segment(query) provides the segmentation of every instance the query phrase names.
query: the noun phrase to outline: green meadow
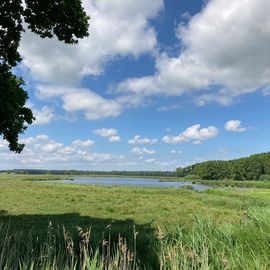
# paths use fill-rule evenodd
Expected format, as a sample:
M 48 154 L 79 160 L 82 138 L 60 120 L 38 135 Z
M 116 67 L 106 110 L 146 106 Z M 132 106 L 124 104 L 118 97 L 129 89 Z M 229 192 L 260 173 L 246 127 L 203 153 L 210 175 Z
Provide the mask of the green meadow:
M 39 182 L 33 180 L 59 179 L 59 176 L 1 174 L 0 179 L 0 221 L 1 225 L 0 268 L 5 269 L 269 269 L 270 213 L 270 189 L 254 189 L 224 188 L 212 189 L 202 192 L 172 188 L 115 187 Z M 101 245 L 105 242 L 110 244 L 105 253 Z M 73 251 L 69 258 L 67 249 L 72 246 Z M 88 236 L 87 241 L 82 236 Z
M 182 177 L 176 177 L 172 178 L 161 178 L 160 181 L 163 182 L 186 182 L 199 183 L 209 185 L 216 187 L 230 187 L 249 188 L 270 189 L 270 181 L 239 181 L 230 179 L 218 180 L 204 180 L 196 178 Z

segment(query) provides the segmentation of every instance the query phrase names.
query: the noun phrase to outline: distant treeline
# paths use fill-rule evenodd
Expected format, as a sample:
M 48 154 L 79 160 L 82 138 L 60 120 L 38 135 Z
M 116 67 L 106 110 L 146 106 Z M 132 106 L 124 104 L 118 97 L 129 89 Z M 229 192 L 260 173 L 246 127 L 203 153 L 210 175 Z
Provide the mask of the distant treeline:
M 252 180 L 270 180 L 270 152 L 266 153 L 256 154 L 249 157 L 232 160 L 225 161 L 219 160 L 213 160 L 195 164 L 184 168 L 177 168 L 176 173 L 178 177 L 184 177 L 188 175 L 195 175 L 201 178 L 201 179 L 214 180 L 230 179 L 247 181 Z
M 92 171 L 70 170 L 52 170 L 30 169 L 15 169 L 13 170 L 4 171 L 7 173 L 24 174 L 38 174 L 59 175 L 105 175 L 110 176 L 108 175 L 125 176 L 149 176 L 168 177 L 172 177 L 177 175 L 174 171 Z

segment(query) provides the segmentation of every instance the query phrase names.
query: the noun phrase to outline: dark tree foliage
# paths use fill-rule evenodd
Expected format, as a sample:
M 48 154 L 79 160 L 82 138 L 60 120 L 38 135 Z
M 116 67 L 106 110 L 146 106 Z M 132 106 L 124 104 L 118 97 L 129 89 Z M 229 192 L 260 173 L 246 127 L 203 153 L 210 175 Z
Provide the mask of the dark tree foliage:
M 12 69 L 21 61 L 21 57 L 18 51 L 22 31 L 24 31 L 23 27 L 27 27 L 33 32 L 44 38 L 51 38 L 55 36 L 61 41 L 70 44 L 78 43 L 78 39 L 88 36 L 88 25 L 89 18 L 85 12 L 81 4 L 81 0 L 25 0 L 24 4 L 19 0 L 2 0 L 0 6 L 0 135 L 9 142 L 9 146 L 10 150 L 20 153 L 25 145 L 18 143 L 18 137 L 35 119 L 30 109 L 24 106 L 28 98 L 28 94 L 22 88 L 23 82 L 22 78 L 18 78 L 12 73 Z
M 31 111 L 29 108 L 23 107 L 28 97 L 27 92 L 23 90 L 21 86 L 23 81 L 12 74 L 9 70 L 8 66 L 3 63 L 0 67 L 0 130 L 4 139 L 8 141 L 10 150 L 17 152 L 21 152 L 23 148 L 23 144 L 18 144 L 18 134 L 22 132 L 26 129 L 25 123 L 31 124 L 33 120 L 33 116 Z
M 264 175 L 270 175 L 270 153 L 263 153 L 259 154 L 253 155 L 249 157 L 226 161 L 218 160 L 207 161 L 183 168 L 178 168 L 176 171 L 179 176 L 183 177 L 189 175 L 198 175 L 201 179 L 212 180 L 216 180 L 231 179 L 243 181 L 247 181 L 264 179 L 267 177 L 261 177 Z
M 47 170 L 25 169 L 13 169 L 15 170 L 6 171 L 4 172 L 19 174 L 33 174 L 64 175 L 88 175 L 105 176 L 103 175 L 112 176 L 112 175 L 117 176 L 144 177 L 148 176 L 155 177 L 173 177 L 175 176 L 175 172 L 171 171 L 90 171 L 84 170 L 86 171 L 74 170 Z

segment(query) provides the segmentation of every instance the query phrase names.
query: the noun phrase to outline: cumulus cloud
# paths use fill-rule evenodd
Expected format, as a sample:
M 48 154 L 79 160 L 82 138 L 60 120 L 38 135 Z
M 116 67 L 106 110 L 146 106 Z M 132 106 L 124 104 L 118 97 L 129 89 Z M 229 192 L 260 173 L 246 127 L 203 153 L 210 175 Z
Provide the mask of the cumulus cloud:
M 50 153 L 54 152 L 63 147 L 63 144 L 52 141 L 51 141 L 47 143 L 42 145 L 35 145 L 37 146 L 36 148 L 40 150 L 42 152 L 46 153 Z
M 181 154 L 184 152 L 181 150 L 176 150 L 174 149 L 169 152 L 172 154 Z
M 173 105 L 162 106 L 158 107 L 157 110 L 159 112 L 166 112 L 172 110 L 178 110 L 182 109 L 182 106 L 181 106 L 177 104 L 171 104 Z
M 34 107 L 32 111 L 35 118 L 36 119 L 33 124 L 36 125 L 44 125 L 49 123 L 53 120 L 55 116 L 54 115 L 54 110 L 51 108 L 47 106 L 43 106 L 41 110 L 35 109 Z
M 231 121 L 227 121 L 224 127 L 225 130 L 231 132 L 243 132 L 247 131 L 247 128 L 241 126 L 242 124 L 243 123 L 239 120 L 229 120 Z
M 112 100 L 105 99 L 91 91 L 87 90 L 80 90 L 63 96 L 63 107 L 66 111 L 70 112 L 79 111 L 84 111 L 87 119 L 91 120 L 95 120 L 106 117 L 113 117 L 117 116 L 121 113 L 122 109 L 120 105 L 116 102 Z
M 94 133 L 101 136 L 102 137 L 111 137 L 117 135 L 118 131 L 116 129 L 112 128 L 101 128 L 103 129 L 98 129 L 94 130 Z
M 153 150 L 144 148 L 140 148 L 134 151 L 135 153 L 142 154 L 140 159 L 137 156 L 99 152 L 93 152 L 88 140 L 83 141 L 78 139 L 67 144 L 53 139 L 44 134 L 33 137 L 26 137 L 20 141 L 26 143 L 26 145 L 23 152 L 19 155 L 9 151 L 7 142 L 3 140 L 0 140 L 0 160 L 2 169 L 26 168 L 31 169 L 68 169 L 95 170 L 104 170 L 105 167 L 108 170 L 113 170 L 117 169 L 122 170 L 139 170 L 143 168 L 143 170 L 155 170 L 157 167 L 163 170 L 173 170 L 179 165 L 179 161 L 165 161 L 152 158 L 145 159 L 142 155 L 147 154 L 151 155 L 156 152 Z
M 74 112 L 83 111 L 87 120 L 95 120 L 108 117 L 115 117 L 121 114 L 124 108 L 136 106 L 142 104 L 142 98 L 131 95 L 127 95 L 121 96 L 116 99 L 108 99 L 97 94 L 91 89 L 83 89 L 79 88 L 82 79 L 88 76 L 97 76 L 102 75 L 107 64 L 115 59 L 122 57 L 130 56 L 136 59 L 141 55 L 146 53 L 155 54 L 157 46 L 157 37 L 155 29 L 150 25 L 150 20 L 158 15 L 163 8 L 163 0 L 151 1 L 137 0 L 139 1 L 109 0 L 84 0 L 82 4 L 91 18 L 89 32 L 89 37 L 79 40 L 78 44 L 74 45 L 65 44 L 56 38 L 41 38 L 27 29 L 22 35 L 22 37 L 19 49 L 23 59 L 21 63 L 22 69 L 30 72 L 30 77 L 38 83 L 37 88 L 38 96 L 43 99 L 59 97 L 62 102 L 62 108 L 68 112 Z M 49 111 L 49 108 L 45 108 L 41 113 L 36 112 L 37 118 L 36 124 L 45 124 L 48 118 L 52 119 L 52 115 L 53 111 Z M 42 117 L 46 112 L 47 118 Z M 118 138 L 112 138 L 115 142 Z
M 154 139 L 147 138 L 143 138 L 139 135 L 135 135 L 137 136 L 133 136 L 135 137 L 129 140 L 128 141 L 129 144 L 154 144 L 158 142 L 158 139 L 154 138 Z
M 94 133 L 102 137 L 108 138 L 108 141 L 113 142 L 119 142 L 121 139 L 119 135 L 118 136 L 118 132 L 117 129 L 111 128 L 100 128 L 102 129 L 98 129 L 94 130 Z
M 38 84 L 36 87 L 36 93 L 38 98 L 42 100 L 52 99 L 52 100 L 56 98 L 61 100 L 62 104 L 62 108 L 69 113 L 83 112 L 86 119 L 91 120 L 96 120 L 104 118 L 112 117 L 116 117 L 120 115 L 125 109 L 130 108 L 136 107 L 140 105 L 144 102 L 142 97 L 131 95 L 120 96 L 113 99 L 104 98 L 93 91 L 93 90 L 84 88 L 51 84 Z
M 30 137 L 21 139 L 21 142 L 27 145 L 30 144 L 34 144 L 38 142 L 45 142 L 49 140 L 49 139 L 48 135 L 44 134 L 39 134 L 41 135 L 37 135 L 36 137 Z
M 43 106 L 40 110 L 36 108 L 34 104 L 30 102 L 27 103 L 28 107 L 31 108 L 32 111 L 35 118 L 35 120 L 33 123 L 33 125 L 43 125 L 48 124 L 55 118 L 54 111 L 53 109 L 47 106 Z
M 6 150 L 9 144 L 8 142 L 4 140 L 0 140 L 0 151 L 5 150 Z
M 197 124 L 188 128 L 184 131 L 178 135 L 176 136 L 167 135 L 162 138 L 162 141 L 167 144 L 177 144 L 185 142 L 189 142 L 191 141 L 196 144 L 196 143 L 213 138 L 217 136 L 219 131 L 215 126 L 209 126 L 205 128 L 201 128 L 201 124 Z
M 163 8 L 163 0 L 150 1 L 138 0 L 137 1 L 113 0 L 84 0 L 82 4 L 91 18 L 89 32 L 89 37 L 83 39 L 76 45 L 68 45 L 58 41 L 56 38 L 49 39 L 47 38 L 43 39 L 27 30 L 22 36 L 20 51 L 23 57 L 23 63 L 30 71 L 33 77 L 37 80 L 65 84 L 77 84 L 84 76 L 91 75 L 101 75 L 107 62 L 118 56 L 125 56 L 130 55 L 137 57 L 144 53 L 151 53 L 155 50 L 157 42 L 156 33 L 153 27 L 150 25 L 149 20 L 158 15 L 159 11 Z
M 270 8 L 270 2 L 266 0 L 245 0 L 241 1 L 227 0 L 210 0 L 200 13 L 190 18 L 188 24 L 179 24 L 176 34 L 182 47 L 177 57 L 170 57 L 165 53 L 161 53 L 156 60 L 156 73 L 152 76 L 141 77 L 128 79 L 118 85 L 118 92 L 129 92 L 145 96 L 156 95 L 170 95 L 179 96 L 185 93 L 193 93 L 194 100 L 199 106 L 214 101 L 228 106 L 237 95 L 254 92 L 259 89 L 268 89 L 270 84 L 270 57 L 269 53 L 270 39 L 270 19 L 267 12 Z
M 87 140 L 82 140 L 76 139 L 78 140 L 74 140 L 72 143 L 73 145 L 83 147 L 89 147 L 94 145 L 95 143 L 94 141 L 89 139 Z
M 144 148 L 137 147 L 133 147 L 131 150 L 132 153 L 139 155 L 147 154 L 151 155 L 156 153 L 156 151 L 152 149 L 150 149 L 143 147 Z
M 19 155 L 9 151 L 7 142 L 3 140 L 0 140 L 0 161 L 3 167 L 1 168 L 42 168 L 46 169 L 50 168 L 59 169 L 90 169 L 94 170 L 99 169 L 104 169 L 108 165 L 113 170 L 113 165 L 123 160 L 123 156 L 109 153 L 92 152 L 88 148 L 95 143 L 91 140 L 85 140 L 85 141 L 78 139 L 69 144 L 65 144 L 54 140 L 50 138 L 46 135 L 42 134 L 34 137 L 28 137 L 20 140 L 20 142 L 25 143 L 24 151 Z
M 42 99 L 59 98 L 62 100 L 62 107 L 65 111 L 70 112 L 83 112 L 86 118 L 90 120 L 96 120 L 101 118 L 112 117 L 116 117 L 122 112 L 123 108 L 121 103 L 115 100 L 107 99 L 95 93 L 91 90 L 83 88 L 68 87 L 51 85 L 43 84 L 37 85 L 37 92 L 38 96 Z
M 111 142 L 119 142 L 121 140 L 119 135 L 114 136 L 109 137 L 108 141 L 109 140 Z
M 150 163 L 152 163 L 156 161 L 156 159 L 154 158 L 149 158 L 151 159 L 146 159 L 145 162 Z
M 202 141 L 198 140 L 197 140 L 192 143 L 196 145 L 202 144 Z

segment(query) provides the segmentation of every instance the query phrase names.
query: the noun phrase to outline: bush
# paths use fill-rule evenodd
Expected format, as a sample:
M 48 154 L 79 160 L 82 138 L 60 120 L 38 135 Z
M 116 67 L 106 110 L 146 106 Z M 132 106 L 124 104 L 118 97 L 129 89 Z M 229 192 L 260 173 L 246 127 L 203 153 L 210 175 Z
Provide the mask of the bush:
M 189 185 L 184 185 L 179 187 L 182 189 L 189 190 L 195 190 L 195 188 L 193 186 Z
M 191 174 L 192 175 L 186 175 L 183 179 L 183 180 L 193 182 L 191 181 L 201 180 L 201 178 L 199 176 Z
M 260 176 L 259 181 L 270 181 L 270 175 L 269 174 L 265 174 Z

